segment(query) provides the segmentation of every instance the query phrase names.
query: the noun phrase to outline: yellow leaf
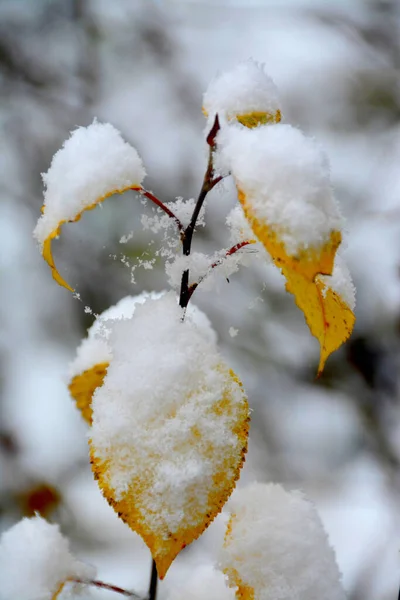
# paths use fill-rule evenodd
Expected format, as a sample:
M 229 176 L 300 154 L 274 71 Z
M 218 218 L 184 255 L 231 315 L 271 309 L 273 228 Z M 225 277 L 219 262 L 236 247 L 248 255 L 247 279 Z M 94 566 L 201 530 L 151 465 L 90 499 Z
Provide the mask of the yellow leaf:
M 259 222 L 255 217 L 244 193 L 238 189 L 238 196 L 247 218 L 251 225 L 254 232 L 271 256 L 275 265 L 279 267 L 286 279 L 286 289 L 294 295 L 297 306 L 302 310 L 311 333 L 317 338 L 320 344 L 320 360 L 317 375 L 321 374 L 328 356 L 350 337 L 355 321 L 355 317 L 351 309 L 340 296 L 320 279 L 319 275 L 332 275 L 333 267 L 336 252 L 341 242 L 341 232 L 332 230 L 329 240 L 319 247 L 300 250 L 296 255 L 288 255 L 278 233 L 270 228 L 267 224 Z
M 196 480 L 185 489 L 185 504 L 177 522 L 173 527 L 164 516 L 170 509 L 163 498 L 158 498 L 154 490 L 157 483 L 155 476 L 155 466 L 171 457 L 152 450 L 149 464 L 141 464 L 141 471 L 135 478 L 131 479 L 129 487 L 120 498 L 110 484 L 110 461 L 102 461 L 96 454 L 96 449 L 90 439 L 90 451 L 92 468 L 103 494 L 122 520 L 128 524 L 130 528 L 141 536 L 149 548 L 156 563 L 159 577 L 163 579 L 172 562 L 182 549 L 200 536 L 220 511 L 233 490 L 245 458 L 247 447 L 249 424 L 249 407 L 241 384 L 235 374 L 221 364 L 217 371 L 224 374 L 224 392 L 220 400 L 204 409 L 207 417 L 205 421 L 214 423 L 221 420 L 221 430 L 235 441 L 217 452 L 212 442 L 205 446 L 202 442 L 202 429 L 192 425 L 187 445 L 196 462 L 212 469 L 207 489 L 200 489 Z M 132 459 L 138 452 L 134 445 L 136 435 L 132 432 L 132 445 L 123 449 L 123 453 Z M 171 413 L 169 420 L 173 420 L 176 416 Z M 182 449 L 177 447 L 177 453 L 181 453 Z M 229 432 L 227 428 L 227 418 L 229 422 Z
M 246 114 L 236 115 L 236 119 L 243 125 L 251 129 L 260 125 L 264 125 L 274 123 L 279 123 L 281 120 L 281 113 L 278 109 L 274 114 L 266 112 L 258 112 L 260 111 L 251 112 Z
M 72 219 L 66 221 L 64 220 L 58 223 L 57 228 L 50 233 L 43 243 L 42 252 L 43 257 L 51 269 L 53 277 L 57 283 L 72 292 L 74 292 L 74 290 L 61 276 L 58 272 L 53 258 L 51 246 L 53 239 L 58 237 L 60 235 L 61 227 L 65 222 L 75 222 L 79 221 L 83 213 L 84 212 L 93 209 L 107 198 L 115 194 L 121 194 L 128 190 L 133 189 L 137 191 L 141 189 L 141 186 L 131 187 L 133 186 L 128 186 L 128 187 L 111 191 L 102 197 L 98 199 L 92 204 L 87 206 Z M 41 209 L 42 214 L 45 214 L 46 208 L 44 204 Z
M 258 126 L 263 125 L 274 123 L 279 123 L 281 120 L 281 113 L 279 109 L 275 113 L 260 111 L 254 111 L 247 113 L 242 114 L 228 115 L 228 121 L 236 120 L 244 126 L 251 129 Z M 205 117 L 208 118 L 208 113 L 204 107 L 202 107 L 202 111 Z
M 91 403 L 93 394 L 97 387 L 101 386 L 105 377 L 109 363 L 105 362 L 96 365 L 73 377 L 68 387 L 71 395 L 76 402 L 76 404 L 86 422 L 91 426 L 92 420 L 92 412 Z

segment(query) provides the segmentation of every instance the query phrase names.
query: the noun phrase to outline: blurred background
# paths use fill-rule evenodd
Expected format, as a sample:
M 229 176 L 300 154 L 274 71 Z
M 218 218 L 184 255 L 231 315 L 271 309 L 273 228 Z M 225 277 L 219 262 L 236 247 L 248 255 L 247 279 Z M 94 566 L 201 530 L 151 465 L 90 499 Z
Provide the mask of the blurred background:
M 229 284 L 221 274 L 217 289 L 196 292 L 195 302 L 206 311 L 219 335 L 222 351 L 245 385 L 253 411 L 249 454 L 239 486 L 254 480 L 282 482 L 287 488 L 303 489 L 317 504 L 335 550 L 350 600 L 395 599 L 400 577 L 400 374 L 400 3 L 396 0 L 111 0 L 0 0 L 0 292 L 0 531 L 36 511 L 59 523 L 79 555 L 99 567 L 99 578 L 146 594 L 151 562 L 146 548 L 139 538 L 118 520 L 97 489 L 88 466 L 87 429 L 67 392 L 68 366 L 93 319 L 84 306 L 99 313 L 126 295 L 167 287 L 163 264 L 155 255 L 160 239 L 140 227 L 140 214 L 152 212 L 133 193 L 113 198 L 74 225 L 64 227 L 62 238 L 52 245 L 60 273 L 80 293 L 81 301 L 56 285 L 31 235 L 42 205 L 41 172 L 47 171 L 53 154 L 76 126 L 90 124 L 94 117 L 114 124 L 142 155 L 148 174 L 146 187 L 166 201 L 197 196 L 206 164 L 202 96 L 211 78 L 249 56 L 264 63 L 280 90 L 284 120 L 317 137 L 330 156 L 333 184 L 347 222 L 345 255 L 357 289 L 356 328 L 349 342 L 329 359 L 322 378 L 315 380 L 320 351 L 277 270 L 258 261 L 231 277 Z M 159 588 L 161 598 L 171 586 L 187 579 L 198 566 L 214 560 L 225 529 L 222 515 L 203 537 L 182 553 Z M 227 244 L 226 216 L 237 200 L 231 183 L 211 193 L 206 210 L 206 227 L 194 238 L 196 250 L 214 252 Z M 152 271 L 139 265 L 155 259 Z M 99 591 L 95 598 L 116 597 Z M 235 338 L 229 334 L 230 327 L 239 330 Z

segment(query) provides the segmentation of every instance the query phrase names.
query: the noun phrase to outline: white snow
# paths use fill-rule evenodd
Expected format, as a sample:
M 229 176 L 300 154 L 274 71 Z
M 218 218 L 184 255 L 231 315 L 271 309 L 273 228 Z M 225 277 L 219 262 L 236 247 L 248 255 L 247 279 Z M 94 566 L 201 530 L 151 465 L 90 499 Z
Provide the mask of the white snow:
M 335 257 L 333 272 L 331 276 L 327 276 L 321 275 L 316 277 L 326 284 L 326 286 L 336 292 L 349 307 L 353 312 L 356 304 L 356 290 L 351 277 L 348 267 L 342 257 L 337 253 Z
M 213 262 L 213 256 L 198 252 L 193 252 L 188 256 L 180 255 L 176 256 L 171 260 L 167 261 L 165 265 L 165 269 L 169 284 L 175 289 L 179 289 L 181 282 L 183 271 L 189 269 L 190 273 L 190 283 L 198 282 L 200 279 L 204 278 L 209 271 Z
M 113 350 L 113 357 L 102 387 L 97 389 L 93 397 L 93 423 L 91 433 L 91 444 L 95 457 L 107 465 L 107 480 L 116 500 L 122 499 L 134 481 L 140 491 L 140 510 L 146 521 L 160 535 L 200 525 L 209 500 L 211 490 L 217 492 L 218 484 L 213 478 L 213 474 L 222 470 L 229 480 L 237 466 L 231 456 L 240 456 L 241 444 L 233 430 L 239 414 L 247 410 L 241 387 L 233 380 L 206 328 L 196 323 L 189 310 L 184 321 L 174 291 L 158 299 L 148 299 L 144 304 L 137 307 L 132 319 L 113 323 L 109 340 Z M 229 409 L 218 413 L 214 412 L 222 398 L 229 399 Z
M 236 205 L 228 214 L 226 218 L 226 223 L 229 229 L 231 243 L 233 245 L 243 241 L 248 240 L 256 239 L 255 235 L 248 222 L 244 214 L 243 209 L 241 205 Z
M 243 585 L 254 588 L 256 600 L 345 600 L 345 594 L 341 582 L 341 576 L 336 562 L 335 555 L 314 505 L 299 491 L 287 492 L 280 485 L 255 483 L 234 493 L 229 503 L 229 507 L 232 513 L 231 532 L 227 535 L 224 547 L 220 555 L 220 566 L 228 576 L 231 585 L 235 586 L 235 570 Z
M 225 580 L 225 576 L 219 571 L 208 565 L 201 565 L 194 570 L 186 580 L 171 587 L 167 596 L 167 600 L 235 600 L 235 593 L 233 589 L 229 588 Z
M 107 309 L 99 315 L 88 330 L 88 335 L 82 341 L 77 350 L 76 356 L 69 367 L 69 377 L 72 378 L 97 365 L 103 363 L 109 363 L 112 359 L 112 348 L 108 341 L 111 330 L 112 322 L 123 319 L 130 319 L 133 315 L 137 306 L 144 303 L 148 298 L 157 299 L 163 296 L 166 292 L 144 292 L 135 296 L 127 296 L 123 298 L 117 303 Z M 202 330 L 211 342 L 216 343 L 216 334 L 207 316 L 192 303 L 190 303 L 187 310 L 192 319 Z
M 72 132 L 70 137 L 54 156 L 49 170 L 42 175 L 46 189 L 44 195 L 44 211 L 39 219 L 33 234 L 41 246 L 58 227 L 61 222 L 73 220 L 84 210 L 92 206 L 114 192 L 121 192 L 133 186 L 140 186 L 146 173 L 137 151 L 128 143 L 124 141 L 119 131 L 110 124 L 95 121 L 87 127 L 80 127 Z
M 274 115 L 279 109 L 278 89 L 265 70 L 265 66 L 250 59 L 240 63 L 231 70 L 220 74 L 209 85 L 203 99 L 203 108 L 207 115 L 211 126 L 216 113 L 220 116 L 225 117 L 229 120 L 238 115 L 242 115 L 254 112 L 262 112 Z
M 112 358 L 112 351 L 107 341 L 110 333 L 110 328 L 107 322 L 122 319 L 127 319 L 133 316 L 137 304 L 143 304 L 148 296 L 155 298 L 159 297 L 163 294 L 152 292 L 144 292 L 139 295 L 133 296 L 127 296 L 123 298 L 116 304 L 110 307 L 98 316 L 89 329 L 87 337 L 83 339 L 77 350 L 77 354 L 69 368 L 69 376 L 72 378 L 86 370 L 91 368 L 98 364 L 109 362 Z
M 233 253 L 229 253 L 230 248 L 224 248 L 211 255 L 198 252 L 193 252 L 188 256 L 179 255 L 174 257 L 165 263 L 165 269 L 168 279 L 169 284 L 176 290 L 180 288 L 182 275 L 183 271 L 189 269 L 189 285 L 196 283 L 200 283 L 203 290 L 209 290 L 213 288 L 218 278 L 222 278 L 227 279 L 239 270 L 240 265 L 249 266 L 255 256 L 258 257 L 260 252 L 266 258 L 266 250 L 259 244 L 250 244 L 239 249 Z
M 88 580 L 96 577 L 96 569 L 78 560 L 70 553 L 68 540 L 61 534 L 58 525 L 52 524 L 38 516 L 30 519 L 24 518 L 1 536 L 0 541 L 0 600 L 50 600 L 60 585 L 68 579 Z
M 331 188 L 328 159 L 314 139 L 308 138 L 299 130 L 289 125 L 277 124 L 251 129 L 233 124 L 220 131 L 217 138 L 218 146 L 217 167 L 222 172 L 231 171 L 238 188 L 242 190 L 254 216 L 260 223 L 267 225 L 278 234 L 284 243 L 289 254 L 294 254 L 301 248 L 317 246 L 327 241 L 331 232 L 342 228 L 342 218 Z

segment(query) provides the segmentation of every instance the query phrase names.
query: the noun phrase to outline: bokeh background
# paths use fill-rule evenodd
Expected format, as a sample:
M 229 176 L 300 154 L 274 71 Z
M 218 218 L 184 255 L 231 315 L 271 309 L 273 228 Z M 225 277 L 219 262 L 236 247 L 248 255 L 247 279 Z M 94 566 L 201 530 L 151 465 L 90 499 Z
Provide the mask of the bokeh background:
M 60 272 L 79 292 L 81 301 L 56 285 L 31 236 L 42 202 L 41 172 L 47 171 L 52 156 L 75 126 L 90 124 L 94 117 L 114 124 L 141 153 L 148 172 L 147 187 L 167 202 L 197 195 L 206 165 L 202 95 L 213 75 L 249 57 L 264 62 L 280 90 L 284 120 L 317 137 L 329 154 L 335 191 L 347 219 L 346 256 L 357 288 L 357 325 L 349 342 L 329 359 L 322 378 L 315 380 L 319 349 L 277 270 L 256 261 L 226 282 L 222 275 L 215 290 L 196 292 L 196 303 L 207 312 L 219 335 L 222 351 L 243 380 L 253 411 L 250 449 L 240 485 L 253 480 L 282 482 L 286 487 L 302 489 L 316 502 L 336 552 L 350 600 L 395 599 L 400 576 L 400 408 L 399 404 L 400 320 L 400 3 L 396 0 L 158 0 L 0 0 L 0 486 L 0 530 L 36 510 L 59 523 L 80 556 L 99 567 L 99 578 L 145 593 L 150 571 L 150 556 L 140 539 L 119 521 L 95 487 L 88 464 L 86 428 L 67 392 L 68 366 L 93 317 L 84 310 L 87 305 L 97 314 L 127 294 L 164 289 L 167 283 L 160 258 L 151 271 L 139 265 L 154 258 L 160 239 L 141 229 L 140 215 L 148 210 L 133 193 L 113 198 L 74 225 L 64 227 L 62 239 L 53 245 Z M 198 565 L 214 560 L 223 532 L 223 517 L 177 559 L 160 590 L 160 598 L 178 581 L 188 581 Z M 212 252 L 227 244 L 225 217 L 236 201 L 232 185 L 228 183 L 211 193 L 206 212 L 207 225 L 195 239 L 195 249 Z M 113 598 L 104 591 L 92 597 Z M 239 329 L 236 338 L 229 335 L 230 328 Z

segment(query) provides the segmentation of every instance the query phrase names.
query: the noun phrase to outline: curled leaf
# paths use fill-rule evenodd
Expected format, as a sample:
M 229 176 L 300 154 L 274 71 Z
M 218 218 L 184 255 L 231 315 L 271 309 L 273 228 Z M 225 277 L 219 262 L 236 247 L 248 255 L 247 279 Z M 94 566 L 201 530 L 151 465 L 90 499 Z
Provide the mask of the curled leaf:
M 122 520 L 141 536 L 149 548 L 156 563 L 159 577 L 163 578 L 178 553 L 200 535 L 220 511 L 233 490 L 244 460 L 249 426 L 249 409 L 246 397 L 238 377 L 221 361 L 209 323 L 199 311 L 187 314 L 184 322 L 175 294 L 167 294 L 157 300 L 150 300 L 138 307 L 130 320 L 114 324 L 110 338 L 113 357 L 103 384 L 94 394 L 92 403 L 93 413 L 90 446 L 92 468 L 103 494 Z
M 119 132 L 109 124 L 101 124 L 96 121 L 86 128 L 79 128 L 73 132 L 62 148 L 54 155 L 49 171 L 42 176 L 46 187 L 41 215 L 34 231 L 34 235 L 40 245 L 43 256 L 52 271 L 53 278 L 62 286 L 66 287 L 69 291 L 74 291 L 64 280 L 57 271 L 52 254 L 51 247 L 52 240 L 60 234 L 61 226 L 67 222 L 77 222 L 81 217 L 83 212 L 94 208 L 109 196 L 131 189 L 140 190 L 145 173 L 140 157 L 134 148 L 123 140 Z

